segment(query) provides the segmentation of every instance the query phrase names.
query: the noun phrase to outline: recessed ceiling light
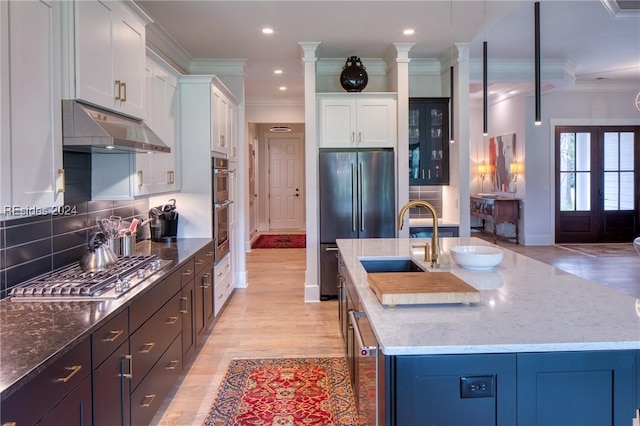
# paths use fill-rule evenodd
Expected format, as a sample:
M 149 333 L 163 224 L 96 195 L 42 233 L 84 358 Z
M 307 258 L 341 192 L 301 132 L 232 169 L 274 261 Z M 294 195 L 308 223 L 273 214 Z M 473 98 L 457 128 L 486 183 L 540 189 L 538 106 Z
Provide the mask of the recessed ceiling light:
M 280 91 L 284 91 L 287 90 L 286 86 L 280 86 L 279 89 Z
M 262 29 L 262 32 L 265 34 L 273 34 L 274 32 L 274 30 L 272 28 L 266 27 Z
M 280 69 L 276 69 L 275 71 L 274 69 L 274 74 L 281 74 L 284 72 Z
M 406 35 L 413 35 L 415 33 L 414 29 L 405 29 L 404 31 L 403 29 L 403 34 Z

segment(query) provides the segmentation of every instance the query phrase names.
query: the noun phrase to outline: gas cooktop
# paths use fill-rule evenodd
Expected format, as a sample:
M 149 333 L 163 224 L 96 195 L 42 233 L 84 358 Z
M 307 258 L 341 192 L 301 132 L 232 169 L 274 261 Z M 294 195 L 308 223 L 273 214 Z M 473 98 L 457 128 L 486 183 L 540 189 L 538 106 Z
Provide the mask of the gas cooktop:
M 106 271 L 98 272 L 83 272 L 77 263 L 37 277 L 12 288 L 9 294 L 12 301 L 61 301 L 84 300 L 106 300 L 117 299 L 167 266 L 173 261 L 159 259 L 154 255 L 144 255 L 140 256 L 120 257 L 115 267 Z

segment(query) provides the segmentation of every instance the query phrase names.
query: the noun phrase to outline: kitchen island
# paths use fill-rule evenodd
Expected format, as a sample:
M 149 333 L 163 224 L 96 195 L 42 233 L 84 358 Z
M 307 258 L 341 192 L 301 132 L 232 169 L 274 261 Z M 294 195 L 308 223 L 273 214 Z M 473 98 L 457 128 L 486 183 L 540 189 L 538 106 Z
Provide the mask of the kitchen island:
M 338 241 L 343 268 L 359 299 L 357 308 L 365 312 L 378 344 L 378 384 L 386 393 L 379 396 L 379 424 L 400 425 L 432 424 L 517 425 L 630 425 L 640 405 L 640 383 L 638 363 L 640 356 L 640 301 L 596 283 L 578 277 L 506 249 L 501 264 L 489 271 L 462 270 L 449 256 L 449 248 L 458 245 L 492 245 L 478 238 L 442 238 L 442 267 L 435 270 L 423 261 L 425 239 L 367 239 Z M 480 291 L 479 303 L 463 304 L 383 306 L 369 287 L 366 272 L 360 262 L 361 258 L 400 258 L 411 258 L 429 273 L 448 271 Z

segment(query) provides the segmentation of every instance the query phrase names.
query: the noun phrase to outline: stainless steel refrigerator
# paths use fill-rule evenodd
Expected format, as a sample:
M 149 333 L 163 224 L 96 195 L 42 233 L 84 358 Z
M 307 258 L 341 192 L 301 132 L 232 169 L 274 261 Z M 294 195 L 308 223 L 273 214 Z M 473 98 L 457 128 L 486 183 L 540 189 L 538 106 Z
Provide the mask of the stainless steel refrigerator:
M 337 283 L 337 239 L 396 237 L 395 198 L 395 177 L 394 154 L 392 149 L 377 149 L 375 150 L 320 150 L 319 163 L 320 254 L 321 259 L 320 282 L 320 294 L 322 300 L 338 296 Z

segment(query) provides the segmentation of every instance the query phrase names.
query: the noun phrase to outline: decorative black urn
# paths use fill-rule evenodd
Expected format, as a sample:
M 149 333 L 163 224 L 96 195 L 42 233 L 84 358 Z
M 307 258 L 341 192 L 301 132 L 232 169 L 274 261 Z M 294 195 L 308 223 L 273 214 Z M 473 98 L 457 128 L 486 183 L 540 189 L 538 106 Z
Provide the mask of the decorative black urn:
M 352 56 L 347 59 L 340 76 L 340 82 L 342 87 L 349 92 L 360 92 L 365 88 L 368 82 L 368 75 L 359 57 L 355 56 Z

